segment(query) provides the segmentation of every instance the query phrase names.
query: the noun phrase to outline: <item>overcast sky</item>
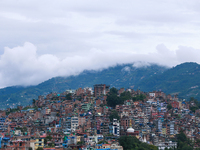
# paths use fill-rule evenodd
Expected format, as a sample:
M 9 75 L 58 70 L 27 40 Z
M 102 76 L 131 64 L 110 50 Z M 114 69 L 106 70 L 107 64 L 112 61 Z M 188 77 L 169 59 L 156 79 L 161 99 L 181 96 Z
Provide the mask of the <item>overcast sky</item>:
M 0 0 L 0 87 L 4 87 L 14 85 L 34 85 L 53 77 L 58 76 L 65 76 L 77 74 L 86 69 L 94 69 L 96 70 L 117 64 L 126 63 L 132 63 L 138 61 L 145 63 L 157 63 L 161 65 L 172 66 L 189 61 L 200 63 L 200 0 L 194 0 L 120 0 L 41 0 Z

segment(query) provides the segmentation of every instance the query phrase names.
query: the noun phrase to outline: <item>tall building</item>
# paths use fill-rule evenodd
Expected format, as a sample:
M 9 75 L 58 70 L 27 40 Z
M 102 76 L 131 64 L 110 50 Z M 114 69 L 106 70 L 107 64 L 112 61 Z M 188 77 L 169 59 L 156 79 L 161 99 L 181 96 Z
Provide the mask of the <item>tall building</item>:
M 78 117 L 72 117 L 71 120 L 71 130 L 74 131 L 75 131 L 78 126 L 79 126 Z
M 101 96 L 102 95 L 106 95 L 109 90 L 109 87 L 111 87 L 104 84 L 97 84 L 95 85 L 94 86 L 94 97 Z
M 174 121 L 171 121 L 170 124 L 170 135 L 174 135 Z
M 118 136 L 120 136 L 120 127 L 119 120 L 115 119 L 113 119 L 113 135 Z
M 157 126 L 158 132 L 161 132 L 162 130 L 162 123 L 161 119 L 158 119 L 158 123 Z

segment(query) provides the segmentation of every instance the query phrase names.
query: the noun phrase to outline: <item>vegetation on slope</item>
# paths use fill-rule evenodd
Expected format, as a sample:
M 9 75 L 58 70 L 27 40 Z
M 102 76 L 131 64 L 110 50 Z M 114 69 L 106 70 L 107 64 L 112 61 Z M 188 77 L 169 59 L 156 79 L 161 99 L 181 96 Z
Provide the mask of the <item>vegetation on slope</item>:
M 45 95 L 51 92 L 62 92 L 68 89 L 76 89 L 80 87 L 93 87 L 94 84 L 105 84 L 110 85 L 110 87 L 120 88 L 122 87 L 127 88 L 131 88 L 135 90 L 139 89 L 146 92 L 157 90 L 161 90 L 168 94 L 178 94 L 180 98 L 188 99 L 191 97 L 193 97 L 200 101 L 200 65 L 196 63 L 184 63 L 170 69 L 162 66 L 154 65 L 138 68 L 134 67 L 130 64 L 119 65 L 98 71 L 85 71 L 80 74 L 76 76 L 64 77 L 56 77 L 48 80 L 36 86 L 24 87 L 11 87 L 0 89 L 0 106 L 5 108 L 14 104 L 21 105 L 26 105 L 32 103 L 32 99 L 36 99 L 40 95 Z
M 40 95 L 45 95 L 51 92 L 62 92 L 68 89 L 76 89 L 80 87 L 93 87 L 94 84 L 106 84 L 111 86 L 112 87 L 121 88 L 119 87 L 132 88 L 137 88 L 137 84 L 141 81 L 145 79 L 161 73 L 165 71 L 168 68 L 162 66 L 154 65 L 138 68 L 132 66 L 134 65 L 130 64 L 125 64 L 123 65 L 119 65 L 98 71 L 85 71 L 80 74 L 76 76 L 64 77 L 56 77 L 48 80 L 36 86 L 24 87 L 12 87 L 1 89 L 0 92 L 1 96 L 0 97 L 0 101 L 1 107 L 6 107 L 12 105 L 13 103 L 18 104 L 25 105 L 30 104 L 32 103 L 32 99 L 36 99 Z

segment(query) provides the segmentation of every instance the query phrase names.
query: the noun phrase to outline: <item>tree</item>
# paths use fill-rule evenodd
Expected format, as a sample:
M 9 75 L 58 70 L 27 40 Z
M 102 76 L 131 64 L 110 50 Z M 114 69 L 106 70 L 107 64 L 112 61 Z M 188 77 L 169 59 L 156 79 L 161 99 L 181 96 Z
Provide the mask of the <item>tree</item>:
M 115 110 L 113 110 L 110 115 L 109 118 L 112 122 L 114 118 L 118 120 L 120 119 L 120 118 L 117 111 Z
M 126 91 L 120 94 L 120 99 L 123 101 L 132 99 L 131 93 L 128 91 L 129 92 Z
M 176 138 L 177 136 L 177 140 L 180 140 L 182 142 L 186 142 L 187 141 L 187 137 L 186 136 L 183 132 L 182 130 L 179 134 L 177 134 Z
M 32 101 L 33 106 L 35 106 L 36 100 L 34 98 Z
M 191 106 L 193 107 L 190 107 L 190 109 L 193 113 L 194 112 L 199 108 L 195 106 Z
M 35 150 L 43 150 L 43 148 L 41 147 L 39 147 Z
M 48 144 L 50 147 L 54 147 L 55 145 L 55 143 L 50 143 Z
M 67 101 L 68 100 L 72 100 L 72 96 L 71 93 L 68 93 L 66 96 Z
M 168 110 L 172 109 L 172 105 L 170 104 L 168 104 L 167 107 Z
M 79 104 L 74 104 L 74 108 L 76 108 L 78 105 Z
M 138 94 L 140 95 L 137 95 L 133 97 L 132 96 L 133 101 L 139 101 L 137 100 L 143 101 L 145 101 L 143 100 L 147 97 L 143 94 Z
M 124 150 L 127 150 L 136 149 L 138 143 L 139 145 L 140 141 L 135 137 L 131 136 L 122 136 L 119 138 L 119 142 L 121 146 L 122 146 Z
M 124 100 L 120 97 L 118 95 L 118 90 L 117 89 L 113 87 L 114 88 L 111 88 L 109 93 L 107 95 L 107 105 L 111 107 L 115 108 L 116 105 L 123 104 L 124 102 Z
M 51 136 L 47 136 L 46 138 L 45 136 L 44 143 L 45 144 L 47 144 L 47 142 L 52 140 L 52 137 Z
M 145 143 L 140 142 L 135 136 L 122 136 L 118 139 L 121 146 L 122 146 L 124 150 L 130 150 L 134 149 L 143 150 L 158 150 L 158 149 L 157 147 L 153 145 L 149 145 Z
M 119 97 L 115 94 L 110 94 L 108 95 L 107 96 L 107 102 L 108 106 L 110 106 L 114 108 L 116 105 L 124 103 L 122 102 L 121 102 Z
M 196 142 L 197 145 L 200 146 L 200 139 L 197 139 Z
M 183 132 L 182 130 L 180 133 L 176 135 L 177 141 L 178 139 L 177 148 L 179 150 L 192 150 L 193 148 L 193 144 L 186 136 Z
M 187 145 L 185 145 L 180 149 L 185 150 L 193 150 L 193 148 Z
M 113 87 L 111 88 L 109 93 L 112 94 L 116 94 L 117 95 L 118 94 L 118 90 L 115 88 Z
M 101 107 L 102 107 L 105 105 L 103 104 L 98 105 Z
M 198 100 L 193 97 L 190 97 L 190 101 L 188 102 L 194 102 L 197 106 L 199 102 L 198 101 Z
M 77 145 L 81 145 L 85 143 L 82 141 L 81 142 L 77 142 Z

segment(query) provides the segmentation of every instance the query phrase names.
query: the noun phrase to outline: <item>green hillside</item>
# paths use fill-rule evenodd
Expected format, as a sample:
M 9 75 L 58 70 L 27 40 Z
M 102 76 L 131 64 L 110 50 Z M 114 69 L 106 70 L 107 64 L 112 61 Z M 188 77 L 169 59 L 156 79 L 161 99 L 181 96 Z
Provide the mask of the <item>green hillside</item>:
M 138 68 L 132 66 L 134 65 L 130 64 L 125 64 L 123 65 L 119 65 L 98 71 L 94 71 L 94 70 L 89 71 L 87 70 L 76 76 L 62 77 L 58 77 L 50 79 L 36 86 L 24 87 L 12 87 L 1 89 L 0 92 L 1 96 L 0 97 L 0 101 L 1 107 L 4 107 L 15 104 L 26 105 L 31 103 L 32 99 L 36 98 L 40 95 L 45 95 L 51 92 L 62 92 L 68 89 L 76 89 L 80 87 L 93 87 L 94 84 L 104 84 L 104 83 L 117 88 L 123 87 L 128 88 L 137 88 L 137 86 L 142 80 L 147 79 L 153 76 L 161 74 L 167 69 L 166 67 L 155 65 L 154 64 L 150 66 Z
M 62 77 L 56 77 L 48 80 L 36 86 L 25 87 L 21 87 L 17 86 L 0 89 L 0 104 L 1 108 L 19 105 L 26 105 L 31 103 L 32 99 L 36 99 L 40 95 L 45 95 L 51 92 L 62 92 L 68 89 L 76 89 L 80 87 L 93 87 L 94 84 L 106 84 L 112 87 L 120 88 L 122 87 L 126 88 L 139 89 L 147 92 L 157 90 L 161 90 L 169 95 L 174 93 L 179 94 L 179 97 L 187 99 L 194 97 L 200 100 L 200 65 L 196 63 L 184 63 L 172 68 L 168 68 L 160 66 L 153 64 L 154 65 L 139 68 L 133 67 L 133 64 L 127 64 L 119 65 L 100 70 L 100 71 L 89 70 L 84 71 L 80 74 L 76 76 Z
M 161 90 L 167 93 L 175 93 L 179 94 L 179 97 L 186 99 L 193 97 L 198 98 L 200 101 L 200 65 L 196 63 L 182 63 L 184 64 L 177 65 L 177 66 L 165 71 L 163 74 L 152 77 L 153 78 L 146 79 L 140 83 L 140 89 L 145 91 L 160 90 Z

